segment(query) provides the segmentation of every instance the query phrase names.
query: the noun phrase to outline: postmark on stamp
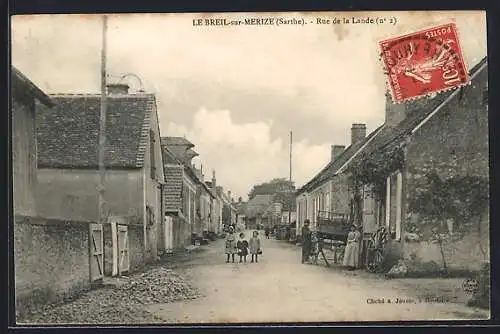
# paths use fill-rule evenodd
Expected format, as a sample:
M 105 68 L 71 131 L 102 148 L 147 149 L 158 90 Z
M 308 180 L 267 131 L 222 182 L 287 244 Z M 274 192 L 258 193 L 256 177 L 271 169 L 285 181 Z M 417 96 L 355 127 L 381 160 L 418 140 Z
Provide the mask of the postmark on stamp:
M 448 90 L 467 84 L 469 80 L 468 72 L 463 58 L 455 23 L 449 23 L 417 32 L 380 41 L 381 55 L 388 78 L 388 83 L 394 103 L 398 103 L 422 97 L 430 94 Z

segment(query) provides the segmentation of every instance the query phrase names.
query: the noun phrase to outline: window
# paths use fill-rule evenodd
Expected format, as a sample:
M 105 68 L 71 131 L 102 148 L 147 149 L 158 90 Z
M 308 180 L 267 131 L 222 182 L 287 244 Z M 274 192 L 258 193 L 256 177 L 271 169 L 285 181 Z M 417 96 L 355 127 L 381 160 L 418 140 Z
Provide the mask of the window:
M 330 198 L 329 193 L 326 193 L 325 196 L 325 211 L 330 212 Z
M 155 135 L 154 131 L 150 130 L 149 139 L 150 137 L 150 167 L 151 179 L 156 180 L 156 171 L 155 148 Z

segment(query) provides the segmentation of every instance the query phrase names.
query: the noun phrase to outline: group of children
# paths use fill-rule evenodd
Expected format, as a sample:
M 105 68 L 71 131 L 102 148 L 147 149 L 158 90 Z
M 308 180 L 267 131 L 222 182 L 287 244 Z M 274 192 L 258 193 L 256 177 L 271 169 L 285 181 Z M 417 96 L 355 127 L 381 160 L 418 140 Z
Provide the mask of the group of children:
M 225 247 L 225 252 L 227 257 L 226 262 L 227 263 L 232 259 L 233 264 L 235 261 L 235 255 L 238 254 L 239 258 L 239 262 L 246 262 L 247 257 L 250 252 L 251 255 L 251 262 L 258 262 L 258 255 L 262 254 L 261 243 L 258 231 L 254 231 L 252 237 L 248 242 L 245 238 L 245 233 L 240 233 L 237 242 L 234 233 L 234 229 L 230 228 L 229 232 L 226 238 Z

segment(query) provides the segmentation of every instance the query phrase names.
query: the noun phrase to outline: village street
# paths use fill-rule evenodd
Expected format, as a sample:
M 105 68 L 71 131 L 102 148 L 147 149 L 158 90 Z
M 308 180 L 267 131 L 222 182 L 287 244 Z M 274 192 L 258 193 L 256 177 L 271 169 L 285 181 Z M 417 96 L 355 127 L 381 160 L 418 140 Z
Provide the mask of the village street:
M 280 29 L 255 26 L 241 35 L 232 30 L 202 27 L 222 19 L 200 19 L 201 15 L 147 15 L 128 20 L 125 15 L 97 15 L 87 20 L 79 16 L 47 15 L 13 20 L 11 80 L 12 166 L 11 272 L 14 276 L 12 323 L 29 324 L 150 324 L 278 323 L 489 319 L 490 315 L 490 143 L 488 133 L 488 64 L 486 42 L 486 15 L 479 13 L 400 13 L 393 23 L 367 26 L 362 32 L 348 26 L 331 29 L 305 15 L 294 26 L 281 23 L 280 13 L 268 14 Z M 300 241 L 314 245 L 314 252 L 327 243 L 345 258 L 345 266 L 334 262 L 330 249 L 316 264 L 302 263 Z M 254 253 L 262 246 L 259 263 L 228 262 L 224 253 L 244 249 L 236 240 L 242 228 Z M 233 22 L 251 22 L 263 13 L 236 13 Z M 294 43 L 303 53 L 291 57 L 286 51 Z M 379 68 L 372 60 L 378 47 L 383 58 Z M 261 245 L 256 245 L 251 229 L 260 229 Z M 420 70 L 409 74 L 403 70 L 409 61 Z M 263 229 L 276 231 L 276 238 L 265 239 Z M 412 40 L 429 39 L 420 50 Z M 417 28 L 426 20 L 427 30 Z M 255 53 L 256 49 L 277 51 Z
M 428 320 L 466 318 L 475 319 L 487 316 L 485 312 L 467 307 L 463 304 L 465 297 L 460 285 L 460 280 L 444 279 L 440 282 L 434 280 L 388 280 L 361 271 L 354 273 L 337 268 L 328 268 L 323 265 L 304 265 L 300 263 L 300 247 L 272 239 L 263 239 L 263 254 L 258 263 L 225 263 L 225 257 L 223 253 L 223 239 L 202 247 L 206 249 L 191 261 L 177 265 L 175 269 L 184 272 L 193 279 L 193 283 L 205 297 L 196 300 L 149 306 L 148 310 L 168 323 L 303 322 L 364 321 L 399 320 Z M 430 293 L 437 297 L 446 297 L 450 302 L 417 302 L 417 296 Z M 395 304 L 396 298 L 416 301 L 409 304 Z M 385 304 L 370 303 L 369 299 L 385 299 Z M 448 292 L 447 296 L 439 296 L 433 288 Z M 422 285 L 428 284 L 430 289 L 422 289 Z M 419 282 L 415 289 L 415 281 Z

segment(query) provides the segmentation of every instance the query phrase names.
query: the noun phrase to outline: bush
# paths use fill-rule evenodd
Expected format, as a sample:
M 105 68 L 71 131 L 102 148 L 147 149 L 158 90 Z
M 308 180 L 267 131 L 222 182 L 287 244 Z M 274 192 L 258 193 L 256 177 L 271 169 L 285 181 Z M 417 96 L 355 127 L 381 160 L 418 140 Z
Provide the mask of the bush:
M 392 267 L 396 265 L 398 261 L 402 259 L 402 252 L 400 244 L 395 242 L 390 242 L 385 246 L 387 247 L 384 253 L 384 258 L 379 268 L 379 272 L 384 273 L 386 273 L 390 271 Z

